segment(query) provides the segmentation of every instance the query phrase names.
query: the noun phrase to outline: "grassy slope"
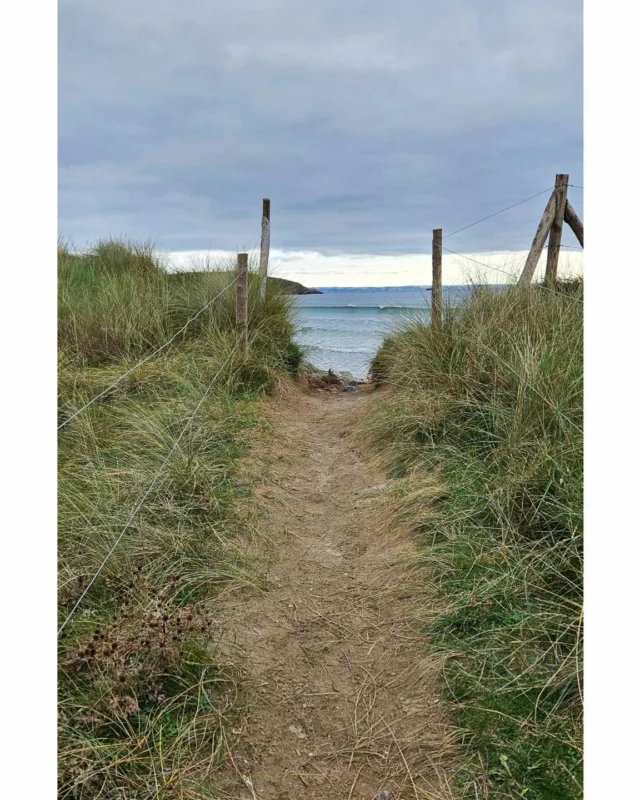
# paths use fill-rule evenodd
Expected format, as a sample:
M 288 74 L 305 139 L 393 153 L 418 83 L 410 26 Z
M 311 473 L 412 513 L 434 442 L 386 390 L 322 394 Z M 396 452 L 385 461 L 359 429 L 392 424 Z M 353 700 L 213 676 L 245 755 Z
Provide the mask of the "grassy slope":
M 469 757 L 467 772 L 459 776 L 472 798 L 476 787 L 482 797 L 563 800 L 581 797 L 582 434 L 571 423 L 582 428 L 582 303 L 528 287 L 498 295 L 479 289 L 460 314 L 449 314 L 440 337 L 424 322 L 407 323 L 404 330 L 384 343 L 372 367 L 379 380 L 394 387 L 381 393 L 376 418 L 368 420 L 368 434 L 384 454 L 398 484 L 399 510 L 415 531 L 430 584 L 435 581 L 442 613 L 434 615 L 426 633 L 432 645 L 449 654 L 445 675 L 447 695 L 455 709 Z M 582 285 L 564 287 L 580 300 Z M 434 471 L 445 490 L 432 490 Z
M 292 343 L 287 298 L 271 290 L 266 302 L 259 301 L 254 281 L 250 287 L 250 355 L 245 362 L 233 349 L 236 339 L 233 327 L 234 289 L 230 290 L 157 357 L 143 365 L 59 432 L 59 621 L 64 620 L 127 521 L 137 501 L 150 484 L 213 377 L 220 372 L 212 390 L 108 563 L 60 638 L 60 796 L 79 798 L 185 798 L 220 797 L 221 787 L 210 776 L 212 767 L 224 760 L 224 729 L 243 705 L 238 676 L 209 649 L 217 592 L 231 580 L 255 584 L 261 577 L 242 557 L 234 538 L 251 529 L 249 489 L 236 480 L 237 460 L 251 442 L 251 432 L 262 423 L 254 399 L 287 371 L 295 371 L 300 356 Z M 107 241 L 82 258 L 62 251 L 59 258 L 60 421 L 85 403 L 146 354 L 164 342 L 230 280 L 230 274 L 203 274 L 182 279 L 161 271 L 151 251 L 129 244 Z

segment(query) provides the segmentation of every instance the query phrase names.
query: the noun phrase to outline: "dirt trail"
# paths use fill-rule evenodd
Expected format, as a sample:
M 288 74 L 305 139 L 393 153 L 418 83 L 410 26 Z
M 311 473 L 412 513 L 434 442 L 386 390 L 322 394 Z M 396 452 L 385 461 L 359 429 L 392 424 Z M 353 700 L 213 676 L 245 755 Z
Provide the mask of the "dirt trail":
M 292 800 L 296 798 L 344 800 L 373 800 L 385 789 L 391 799 L 452 797 L 443 767 L 451 750 L 435 687 L 436 667 L 427 658 L 413 591 L 418 576 L 408 568 L 414 551 L 409 536 L 391 532 L 384 473 L 353 442 L 352 430 L 373 398 L 364 394 L 299 394 L 277 403 L 268 411 L 274 431 L 265 445 L 270 467 L 255 461 L 250 467 L 264 478 L 259 490 L 266 513 L 259 526 L 275 544 L 269 555 L 268 592 L 248 596 L 243 592 L 228 602 L 224 616 L 226 647 L 236 663 L 242 663 L 255 685 L 250 711 L 242 730 L 232 732 L 229 743 L 235 766 L 246 782 L 239 796 L 251 800 Z

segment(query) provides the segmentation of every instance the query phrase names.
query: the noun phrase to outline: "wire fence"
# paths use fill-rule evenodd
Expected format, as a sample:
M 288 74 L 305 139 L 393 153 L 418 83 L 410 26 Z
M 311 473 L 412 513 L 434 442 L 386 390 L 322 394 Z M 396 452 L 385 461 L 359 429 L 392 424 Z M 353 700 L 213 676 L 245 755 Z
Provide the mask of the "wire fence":
M 463 226 L 443 236 L 443 240 L 448 238 L 508 211 L 516 207 L 524 204 L 542 195 L 555 188 L 552 186 L 544 189 L 522 200 L 505 207 L 495 212 Z M 489 269 L 495 269 L 500 272 L 500 269 L 478 261 L 466 255 L 458 253 L 449 249 L 448 252 L 453 253 L 461 257 L 466 258 Z M 559 247 L 570 249 L 582 250 L 582 246 L 559 243 Z M 583 189 L 582 185 L 566 184 L 567 186 L 579 189 Z M 514 263 L 522 258 L 520 257 L 508 263 Z M 442 246 L 443 251 L 448 249 Z
M 548 192 L 555 187 L 551 186 L 544 189 L 529 197 L 528 197 L 521 201 L 517 202 L 489 215 L 469 224 L 466 225 L 444 236 L 443 239 L 448 238 L 496 216 L 501 214 L 516 207 L 524 204 Z

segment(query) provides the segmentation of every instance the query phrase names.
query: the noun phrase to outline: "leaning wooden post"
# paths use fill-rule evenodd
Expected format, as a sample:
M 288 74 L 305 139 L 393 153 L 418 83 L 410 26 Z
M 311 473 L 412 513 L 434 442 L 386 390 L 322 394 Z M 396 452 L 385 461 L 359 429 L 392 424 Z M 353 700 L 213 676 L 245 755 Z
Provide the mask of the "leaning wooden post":
M 574 233 L 580 244 L 584 249 L 584 227 L 582 222 L 572 206 L 569 200 L 567 199 L 565 207 L 564 220 L 570 227 Z
M 434 229 L 432 243 L 432 307 L 431 322 L 438 330 L 442 330 L 442 229 Z
M 260 295 L 263 300 L 266 295 L 266 290 L 268 271 L 268 267 L 270 244 L 270 199 L 264 197 L 263 201 L 262 224 L 259 274 L 260 284 Z
M 531 248 L 518 283 L 522 285 L 526 285 L 530 284 L 536 269 L 541 253 L 555 217 L 556 203 L 556 194 L 554 189 L 546 207 L 533 240 Z
M 556 174 L 554 194 L 556 198 L 555 209 L 555 215 L 550 229 L 545 276 L 545 284 L 554 285 L 557 279 L 557 274 L 563 227 L 566 208 L 569 176 L 565 174 Z
M 246 355 L 248 351 L 248 253 L 239 253 L 237 257 L 236 286 L 236 326 L 240 344 L 241 352 Z

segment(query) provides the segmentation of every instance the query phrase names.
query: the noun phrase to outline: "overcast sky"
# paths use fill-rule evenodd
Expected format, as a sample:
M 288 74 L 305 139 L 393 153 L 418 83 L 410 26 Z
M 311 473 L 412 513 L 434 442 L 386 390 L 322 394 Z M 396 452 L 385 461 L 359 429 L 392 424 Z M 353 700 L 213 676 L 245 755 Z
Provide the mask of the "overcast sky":
M 582 3 L 576 0 L 451 0 L 447 3 L 424 0 L 122 0 L 59 0 L 59 232 L 81 245 L 102 236 L 126 234 L 154 241 L 166 251 L 231 250 L 254 247 L 259 236 L 262 197 L 272 198 L 272 242 L 286 271 L 292 253 L 314 253 L 319 264 L 362 263 L 362 256 L 408 256 L 430 252 L 431 228 L 442 227 L 446 233 L 551 186 L 556 172 L 569 172 L 571 184 L 582 185 Z M 530 243 L 546 199 L 544 195 L 450 238 L 450 248 L 467 253 L 525 250 Z M 371 259 L 372 285 L 391 281 L 393 259 Z M 582 191 L 571 188 L 571 201 L 582 216 Z M 327 285 L 320 265 L 314 283 Z M 332 283 L 350 284 L 334 271 Z M 577 244 L 569 231 L 566 243 Z

